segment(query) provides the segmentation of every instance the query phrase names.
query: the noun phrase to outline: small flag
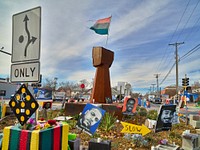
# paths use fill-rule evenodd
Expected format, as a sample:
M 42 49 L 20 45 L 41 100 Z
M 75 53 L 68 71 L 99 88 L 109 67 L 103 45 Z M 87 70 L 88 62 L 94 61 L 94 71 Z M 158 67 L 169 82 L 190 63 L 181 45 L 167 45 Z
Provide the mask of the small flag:
M 97 34 L 104 35 L 108 34 L 108 30 L 110 25 L 112 15 L 111 17 L 110 15 L 110 17 L 102 19 L 97 20 L 95 24 L 91 27 L 90 28 L 90 29 L 95 31 Z

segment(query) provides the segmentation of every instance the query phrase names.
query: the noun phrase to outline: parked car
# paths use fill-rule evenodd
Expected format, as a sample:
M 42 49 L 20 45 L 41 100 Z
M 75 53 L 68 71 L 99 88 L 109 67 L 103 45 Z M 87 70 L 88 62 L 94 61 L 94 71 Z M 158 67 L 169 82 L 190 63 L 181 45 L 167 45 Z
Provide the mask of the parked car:
M 162 102 L 161 98 L 153 98 L 152 101 L 154 103 L 162 103 Z

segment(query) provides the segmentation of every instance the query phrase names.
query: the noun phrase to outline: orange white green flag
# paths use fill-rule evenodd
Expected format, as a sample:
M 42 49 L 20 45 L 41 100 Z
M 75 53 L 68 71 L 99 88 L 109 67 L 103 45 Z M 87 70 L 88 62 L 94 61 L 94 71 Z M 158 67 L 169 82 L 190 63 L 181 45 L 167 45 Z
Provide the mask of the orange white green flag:
M 104 35 L 108 35 L 108 32 L 112 16 L 110 16 L 110 17 L 97 20 L 95 24 L 91 27 L 90 28 L 90 29 L 95 31 L 97 34 Z

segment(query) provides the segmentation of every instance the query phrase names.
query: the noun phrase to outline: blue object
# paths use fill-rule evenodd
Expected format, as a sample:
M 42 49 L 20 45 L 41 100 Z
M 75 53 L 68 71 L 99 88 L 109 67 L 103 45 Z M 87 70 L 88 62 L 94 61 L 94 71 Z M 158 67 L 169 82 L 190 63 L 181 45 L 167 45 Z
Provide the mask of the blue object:
M 38 92 L 38 88 L 34 88 L 34 94 L 37 94 Z

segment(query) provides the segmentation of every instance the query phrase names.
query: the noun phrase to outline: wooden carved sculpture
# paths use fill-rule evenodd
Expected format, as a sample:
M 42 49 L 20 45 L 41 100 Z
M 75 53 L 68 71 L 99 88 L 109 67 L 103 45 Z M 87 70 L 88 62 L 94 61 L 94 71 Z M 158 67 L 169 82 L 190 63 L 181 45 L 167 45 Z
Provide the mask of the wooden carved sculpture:
M 113 52 L 102 47 L 93 47 L 92 55 L 93 61 L 93 66 L 96 67 L 96 72 L 94 82 L 93 90 L 90 103 L 91 102 L 93 102 L 93 100 L 97 103 L 106 103 L 106 98 L 110 98 L 112 100 L 111 88 L 110 83 L 110 78 L 109 69 L 111 66 L 114 59 L 114 52 Z

